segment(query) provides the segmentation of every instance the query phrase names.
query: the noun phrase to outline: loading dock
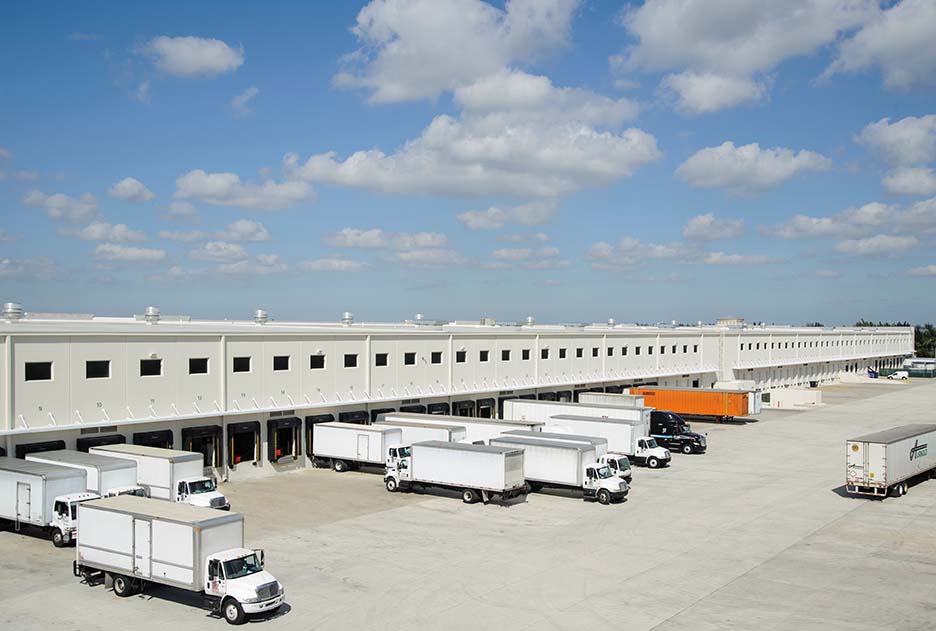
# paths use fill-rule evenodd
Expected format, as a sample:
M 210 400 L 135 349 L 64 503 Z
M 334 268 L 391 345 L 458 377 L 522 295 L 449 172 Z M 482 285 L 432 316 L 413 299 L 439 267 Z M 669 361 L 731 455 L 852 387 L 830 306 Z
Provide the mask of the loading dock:
M 147 446 L 159 448 L 170 449 L 174 449 L 174 439 L 172 430 L 167 429 L 165 430 L 157 430 L 146 432 L 138 432 L 133 434 L 132 442 L 134 445 Z
M 182 443 L 182 450 L 202 453 L 205 467 L 220 467 L 222 460 L 222 427 L 218 425 L 209 425 L 181 429 Z
M 557 391 L 555 400 L 559 402 L 572 402 L 572 392 L 568 390 L 564 391 Z
M 589 391 L 590 390 L 584 389 L 575 389 L 572 393 L 572 402 L 576 402 L 575 403 L 579 402 L 579 396 L 581 393 Z
M 538 399 L 541 400 L 552 401 L 556 401 L 558 396 L 556 392 L 543 392 L 538 394 Z
M 396 412 L 396 408 L 378 408 L 370 410 L 370 423 L 376 422 L 381 414 Z
M 498 398 L 498 411 L 497 418 L 503 418 L 504 402 L 508 400 L 517 399 L 520 397 L 516 395 L 509 395 L 507 396 L 502 396 Z
M 110 435 L 82 436 L 76 439 L 76 450 L 87 453 L 90 448 L 100 446 L 126 443 L 126 436 L 119 434 L 112 434 Z
M 460 401 L 456 401 L 452 403 L 452 412 L 454 416 L 467 417 L 471 417 L 475 416 L 475 402 L 472 400 L 464 400 Z
M 369 422 L 370 416 L 366 410 L 357 410 L 355 411 L 340 412 L 338 418 L 339 422 L 349 423 L 366 424 Z
M 413 404 L 409 405 L 405 405 L 400 407 L 400 413 L 427 413 L 427 406 L 420 404 Z
M 433 415 L 450 415 L 450 405 L 446 402 L 439 402 L 437 403 L 432 403 L 428 404 L 427 409 L 428 414 Z
M 311 459 L 313 456 L 312 447 L 313 449 L 313 426 L 319 423 L 334 422 L 335 418 L 333 414 L 320 414 L 318 415 L 312 415 L 305 417 L 306 450 L 305 451 L 307 457 Z
M 608 386 L 603 390 L 607 393 L 620 394 L 623 392 L 623 386 L 617 385 L 611 385 L 613 386 Z
M 22 444 L 15 446 L 15 452 L 16 458 L 24 459 L 27 454 L 48 451 L 66 449 L 65 440 L 48 441 Z
M 301 453 L 301 420 L 297 417 L 282 417 L 280 418 L 272 418 L 267 421 L 268 460 L 272 463 L 278 462 L 282 459 L 298 459 Z
M 260 460 L 260 421 L 250 421 L 230 424 L 227 427 L 229 467 L 245 462 L 256 462 Z
M 494 416 L 495 407 L 496 403 L 494 398 L 485 398 L 476 400 L 476 410 L 478 418 L 493 418 Z

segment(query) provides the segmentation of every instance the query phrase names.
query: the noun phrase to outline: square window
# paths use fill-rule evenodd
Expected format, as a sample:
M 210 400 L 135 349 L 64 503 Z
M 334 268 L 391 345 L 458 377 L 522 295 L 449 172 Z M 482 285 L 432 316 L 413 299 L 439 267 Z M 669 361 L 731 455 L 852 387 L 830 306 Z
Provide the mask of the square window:
M 681 351 L 685 354 L 689 353 L 688 352 L 688 345 L 683 345 L 683 350 Z
M 443 353 L 440 351 L 433 351 L 431 354 L 431 364 L 442 364 Z
M 456 351 L 456 363 L 465 363 L 467 358 L 467 351 L 459 350 L 461 351 Z
M 671 350 L 672 354 L 676 354 L 677 352 L 677 345 L 673 345 Z
M 579 358 L 583 358 L 584 354 L 584 349 L 582 348 L 577 348 L 576 351 L 576 357 Z
M 208 374 L 208 358 L 189 358 L 189 374 Z
M 597 347 L 593 347 L 592 352 L 592 357 L 598 357 L 599 355 L 599 348 Z
M 640 346 L 636 346 L 635 349 L 635 355 L 640 355 L 641 353 L 641 348 Z
M 658 348 L 660 348 L 660 355 L 665 354 L 666 350 L 665 352 L 666 347 L 662 345 Z
M 488 362 L 489 358 L 489 351 L 487 350 L 481 350 L 479 354 L 479 361 L 482 362 Z
M 654 347 L 651 345 L 647 347 L 648 349 L 648 354 L 651 355 L 653 354 Z
M 251 371 L 251 357 L 233 357 L 233 372 L 238 373 Z
M 502 361 L 510 361 L 510 359 L 511 351 L 506 349 L 501 351 L 501 357 Z
M 416 365 L 416 352 L 405 352 L 404 355 L 404 365 Z
M 693 345 L 693 352 L 696 353 L 698 352 L 698 345 Z
M 607 346 L 607 355 L 610 357 L 614 355 L 614 347 L 609 346 L 608 348 Z
M 530 349 L 523 349 L 522 352 L 522 360 L 525 361 L 529 361 L 531 356 L 531 352 Z
M 290 356 L 273 356 L 273 371 L 288 371 L 290 367 Z
M 160 359 L 144 359 L 140 361 L 140 377 L 151 376 L 161 376 L 162 360 Z
M 621 348 L 621 355 L 623 356 L 627 356 L 628 354 L 628 348 L 629 347 L 625 346 Z
M 377 353 L 375 356 L 375 366 L 380 367 L 384 367 L 388 365 L 388 353 Z
M 353 368 L 357 367 L 358 363 L 358 354 L 344 354 L 344 368 Z
M 91 361 L 86 361 L 86 379 L 105 379 L 110 377 L 110 360 L 93 360 Z
M 548 360 L 549 358 L 549 350 L 548 348 L 545 348 L 541 349 L 541 359 L 544 360 Z
M 310 369 L 325 369 L 325 355 L 310 355 Z
M 560 348 L 559 351 L 559 359 L 565 359 L 567 355 L 567 349 L 565 348 Z
M 52 380 L 52 362 L 26 362 L 25 365 L 25 374 L 24 372 L 25 381 L 39 381 Z

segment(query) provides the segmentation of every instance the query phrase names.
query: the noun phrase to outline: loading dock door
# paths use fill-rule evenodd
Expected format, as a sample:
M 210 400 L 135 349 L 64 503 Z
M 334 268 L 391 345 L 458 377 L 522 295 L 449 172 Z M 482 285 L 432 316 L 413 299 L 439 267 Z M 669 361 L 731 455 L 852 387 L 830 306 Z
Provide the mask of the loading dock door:
M 412 404 L 410 405 L 400 406 L 400 413 L 416 413 L 423 414 L 427 413 L 427 406 L 420 404 Z
M 557 391 L 556 394 L 556 400 L 559 402 L 572 402 L 572 391 Z
M 297 417 L 282 418 L 268 419 L 267 424 L 268 458 L 269 462 L 277 462 L 285 458 L 298 458 L 301 453 L 300 441 L 301 420 Z
M 363 424 L 367 424 L 370 418 L 368 412 L 365 410 L 341 412 L 340 411 L 338 419 L 341 422 Z
M 151 529 L 150 531 L 151 522 L 146 520 L 133 519 L 134 531 L 134 575 L 145 578 L 149 578 L 151 574 Z
M 174 439 L 172 430 L 167 429 L 165 430 L 157 430 L 146 432 L 138 432 L 133 434 L 133 444 L 135 445 L 155 447 L 169 449 L 174 449 Z M 218 428 L 220 433 L 220 425 Z M 183 429 L 183 437 L 185 431 Z
M 228 444 L 228 453 L 229 465 L 233 466 L 243 462 L 260 461 L 260 422 L 254 421 L 231 424 L 227 426 Z
M 612 385 L 614 386 L 609 386 L 605 388 L 605 392 L 610 393 L 619 394 L 623 392 L 623 386 L 617 385 Z
M 27 454 L 56 450 L 66 449 L 65 440 L 55 440 L 49 441 L 22 444 L 16 446 L 15 451 L 16 458 L 24 459 Z
M 87 436 L 79 437 L 76 441 L 76 450 L 87 453 L 91 447 L 119 444 L 126 444 L 126 437 L 118 434 L 101 436 Z
M 449 403 L 445 402 L 439 402 L 437 403 L 430 403 L 427 408 L 427 412 L 432 415 L 449 415 L 450 411 Z
M 456 401 L 452 403 L 452 409 L 455 416 L 466 417 L 474 417 L 475 403 L 473 400 L 465 400 L 463 401 Z
M 477 416 L 480 418 L 493 418 L 496 404 L 494 398 L 489 398 L 485 399 L 481 399 L 477 400 Z
M 579 395 L 584 392 L 588 392 L 590 390 L 582 389 L 577 389 L 572 392 L 572 402 L 578 403 L 579 401 Z
M 222 427 L 217 425 L 182 428 L 181 433 L 183 450 L 197 452 L 203 454 L 203 463 L 205 467 L 220 467 L 222 459 Z
M 538 394 L 538 400 L 551 401 L 557 401 L 557 392 L 543 392 Z
M 370 422 L 373 423 L 377 421 L 379 416 L 386 413 L 392 413 L 396 411 L 395 408 L 378 408 L 370 410 Z
M 305 417 L 306 435 L 306 455 L 310 458 L 312 458 L 313 436 L 313 426 L 316 424 L 326 422 L 333 422 L 335 419 L 333 414 L 321 414 L 319 415 L 313 415 Z
M 504 417 L 504 402 L 508 400 L 518 399 L 519 397 L 516 395 L 511 395 L 509 396 L 503 396 L 498 398 L 498 418 L 503 419 Z

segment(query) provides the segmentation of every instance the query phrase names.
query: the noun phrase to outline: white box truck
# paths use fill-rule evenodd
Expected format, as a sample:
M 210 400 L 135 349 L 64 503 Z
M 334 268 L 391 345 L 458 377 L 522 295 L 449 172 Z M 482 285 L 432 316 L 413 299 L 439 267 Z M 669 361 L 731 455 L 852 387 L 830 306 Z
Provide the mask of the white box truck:
M 230 510 L 230 504 L 222 493 L 218 491 L 216 481 L 204 475 L 204 456 L 200 453 L 129 444 L 117 444 L 89 448 L 89 453 L 130 460 L 136 463 L 137 483 L 145 488 L 149 497 L 214 509 Z
M 583 493 L 583 499 L 596 499 L 604 505 L 623 500 L 629 490 L 628 484 L 612 472 L 609 467 L 598 463 L 594 446 L 586 443 L 541 440 L 534 438 L 505 435 L 491 440 L 490 445 L 511 448 L 523 449 L 524 475 L 532 490 L 537 491 L 544 487 L 581 489 Z
M 529 489 L 524 476 L 524 457 L 522 449 L 463 443 L 455 443 L 436 441 L 426 441 L 407 446 L 391 447 L 385 473 L 385 484 L 388 491 L 429 488 L 433 487 L 454 490 L 461 493 L 464 502 L 470 504 L 491 499 L 505 500 L 526 494 Z
M 554 432 L 533 432 L 522 430 L 511 430 L 503 434 L 504 437 L 513 436 L 529 439 L 547 441 L 556 441 L 592 445 L 595 450 L 597 462 L 608 466 L 613 474 L 631 483 L 632 473 L 629 459 L 624 453 L 608 452 L 608 442 L 606 438 Z
M 634 420 L 566 414 L 550 417 L 547 429 L 552 432 L 599 436 L 607 439 L 609 450 L 614 453 L 624 454 L 633 463 L 655 469 L 669 465 L 672 457 L 668 449 L 659 446 L 654 438 L 649 435 L 649 427 L 641 420 Z
M 232 624 L 242 624 L 248 615 L 275 611 L 282 605 L 285 593 L 283 587 L 264 567 L 263 551 L 244 548 L 244 515 L 232 512 L 226 513 L 195 506 L 125 495 L 85 503 L 79 509 L 80 529 L 73 574 L 90 581 L 102 575 L 118 597 L 127 597 L 142 590 L 149 582 L 203 594 L 206 604 Z
M 57 465 L 85 471 L 87 490 L 103 497 L 126 494 L 146 496 L 145 488 L 137 484 L 136 463 L 129 460 L 70 450 L 53 450 L 26 455 L 26 460 L 30 461 Z
M 879 497 L 891 496 L 900 497 L 908 491 L 908 481 L 913 477 L 927 475 L 936 478 L 936 452 L 929 453 L 929 443 L 936 445 L 936 424 L 912 424 L 869 434 L 848 440 L 846 444 L 846 489 L 849 493 Z
M 633 395 L 625 393 L 583 392 L 579 394 L 578 401 L 581 404 L 594 405 L 609 405 L 625 407 L 640 408 L 645 407 L 644 399 L 643 395 Z
M 489 440 L 502 434 L 503 432 L 516 429 L 538 431 L 543 428 L 543 423 L 539 422 L 503 420 L 453 416 L 406 413 L 386 413 L 380 417 L 387 421 L 415 421 L 423 423 L 438 425 L 455 425 L 464 427 L 466 431 L 466 442 L 484 444 Z
M 437 440 L 445 442 L 465 442 L 467 438 L 467 432 L 464 426 L 425 423 L 417 421 L 399 420 L 395 419 L 387 420 L 381 415 L 380 420 L 375 422 L 373 426 L 392 427 L 399 428 L 402 433 L 401 442 L 405 445 L 431 440 Z
M 86 473 L 82 470 L 8 457 L 0 457 L 0 519 L 10 522 L 14 529 L 18 531 L 24 526 L 36 527 L 49 536 L 56 547 L 66 546 L 72 541 L 77 530 L 77 506 L 82 502 L 99 498 L 97 494 L 86 492 Z
M 315 460 L 333 468 L 337 472 L 343 472 L 362 465 L 385 465 L 390 447 L 402 444 L 402 430 L 396 427 L 338 422 L 326 422 L 313 425 L 312 455 Z

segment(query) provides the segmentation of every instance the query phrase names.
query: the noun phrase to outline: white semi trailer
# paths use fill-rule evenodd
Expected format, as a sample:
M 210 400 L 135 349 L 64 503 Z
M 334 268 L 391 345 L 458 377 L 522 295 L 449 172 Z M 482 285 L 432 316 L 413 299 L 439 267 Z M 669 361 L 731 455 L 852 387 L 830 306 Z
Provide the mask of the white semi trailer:
M 83 470 L 86 474 L 86 490 L 104 497 L 123 494 L 146 495 L 146 490 L 137 483 L 137 466 L 134 461 L 71 450 L 54 450 L 26 455 L 25 460 Z
M 649 428 L 643 421 L 565 414 L 555 416 L 550 419 L 547 429 L 556 432 L 599 436 L 607 439 L 610 452 L 627 456 L 630 461 L 653 469 L 668 466 L 671 462 L 672 457 L 669 450 L 659 446 L 654 438 L 649 435 Z
M 491 440 L 490 445 L 511 448 L 519 448 L 523 450 L 524 476 L 534 492 L 544 487 L 581 489 L 583 493 L 583 499 L 597 499 L 599 503 L 606 505 L 625 498 L 629 490 L 628 483 L 613 473 L 608 466 L 599 464 L 594 446 L 589 444 L 558 441 L 539 440 L 535 438 L 505 435 Z
M 200 507 L 131 496 L 119 496 L 86 503 L 79 508 L 80 527 L 73 573 L 88 580 L 102 574 L 117 596 L 126 597 L 141 591 L 149 582 L 203 594 L 206 604 L 232 624 L 241 624 L 249 615 L 276 611 L 282 604 L 285 596 L 284 588 L 264 567 L 263 551 L 244 548 L 244 515 L 231 512 L 225 513 Z
M 592 445 L 595 450 L 597 462 L 608 466 L 614 474 L 630 483 L 632 476 L 631 467 L 629 459 L 625 454 L 608 451 L 608 442 L 606 438 L 548 431 L 536 432 L 521 430 L 506 431 L 502 436 L 514 436 L 528 439 L 546 441 L 556 441 Z
M 385 465 L 390 447 L 402 444 L 402 430 L 396 427 L 337 422 L 326 422 L 313 425 L 312 455 L 317 461 L 331 467 L 337 472 L 343 472 L 362 465 L 366 466 Z
M 218 491 L 216 481 L 204 475 L 204 456 L 200 453 L 128 444 L 117 444 L 89 448 L 89 453 L 128 460 L 136 463 L 137 483 L 145 488 L 149 497 L 203 507 L 230 510 L 230 504 L 222 493 Z
M 405 445 L 431 440 L 437 440 L 447 442 L 465 442 L 467 438 L 467 432 L 465 426 L 425 423 L 417 421 L 399 420 L 386 420 L 382 414 L 379 420 L 375 422 L 373 426 L 392 427 L 399 428 L 402 433 L 401 443 Z
M 8 457 L 0 457 L 0 520 L 8 521 L 17 532 L 24 526 L 32 526 L 40 529 L 49 536 L 56 547 L 66 546 L 72 541 L 77 531 L 77 508 L 80 503 L 100 497 L 86 491 L 86 473 L 82 470 Z
M 543 429 L 543 422 L 503 420 L 453 416 L 406 413 L 386 413 L 380 417 L 386 421 L 412 421 L 429 424 L 440 425 L 455 425 L 464 427 L 466 431 L 466 442 L 484 444 L 489 440 L 500 435 L 504 432 L 516 429 L 538 431 Z
M 619 404 L 590 404 L 516 399 L 504 401 L 504 414 L 509 418 L 527 421 L 542 422 L 549 426 L 548 419 L 558 415 L 574 415 L 626 420 L 644 422 L 649 430 L 653 408 L 643 407 L 624 407 Z
M 623 393 L 583 392 L 579 394 L 578 401 L 581 404 L 594 405 L 609 405 L 625 407 L 640 408 L 645 407 L 644 399 L 643 395 L 634 395 Z
M 480 500 L 498 499 L 505 500 L 526 494 L 529 489 L 524 476 L 524 455 L 522 449 L 465 443 L 454 443 L 438 441 L 426 441 L 407 446 L 390 447 L 385 475 L 385 484 L 388 491 L 428 488 L 442 488 L 460 492 L 465 503 L 472 504 Z
M 907 493 L 909 480 L 917 476 L 928 475 L 936 478 L 936 451 L 930 453 L 929 446 L 932 442 L 936 448 L 936 424 L 912 424 L 869 434 L 848 440 L 846 444 L 846 489 L 849 493 L 879 497 L 891 496 L 899 497 Z

